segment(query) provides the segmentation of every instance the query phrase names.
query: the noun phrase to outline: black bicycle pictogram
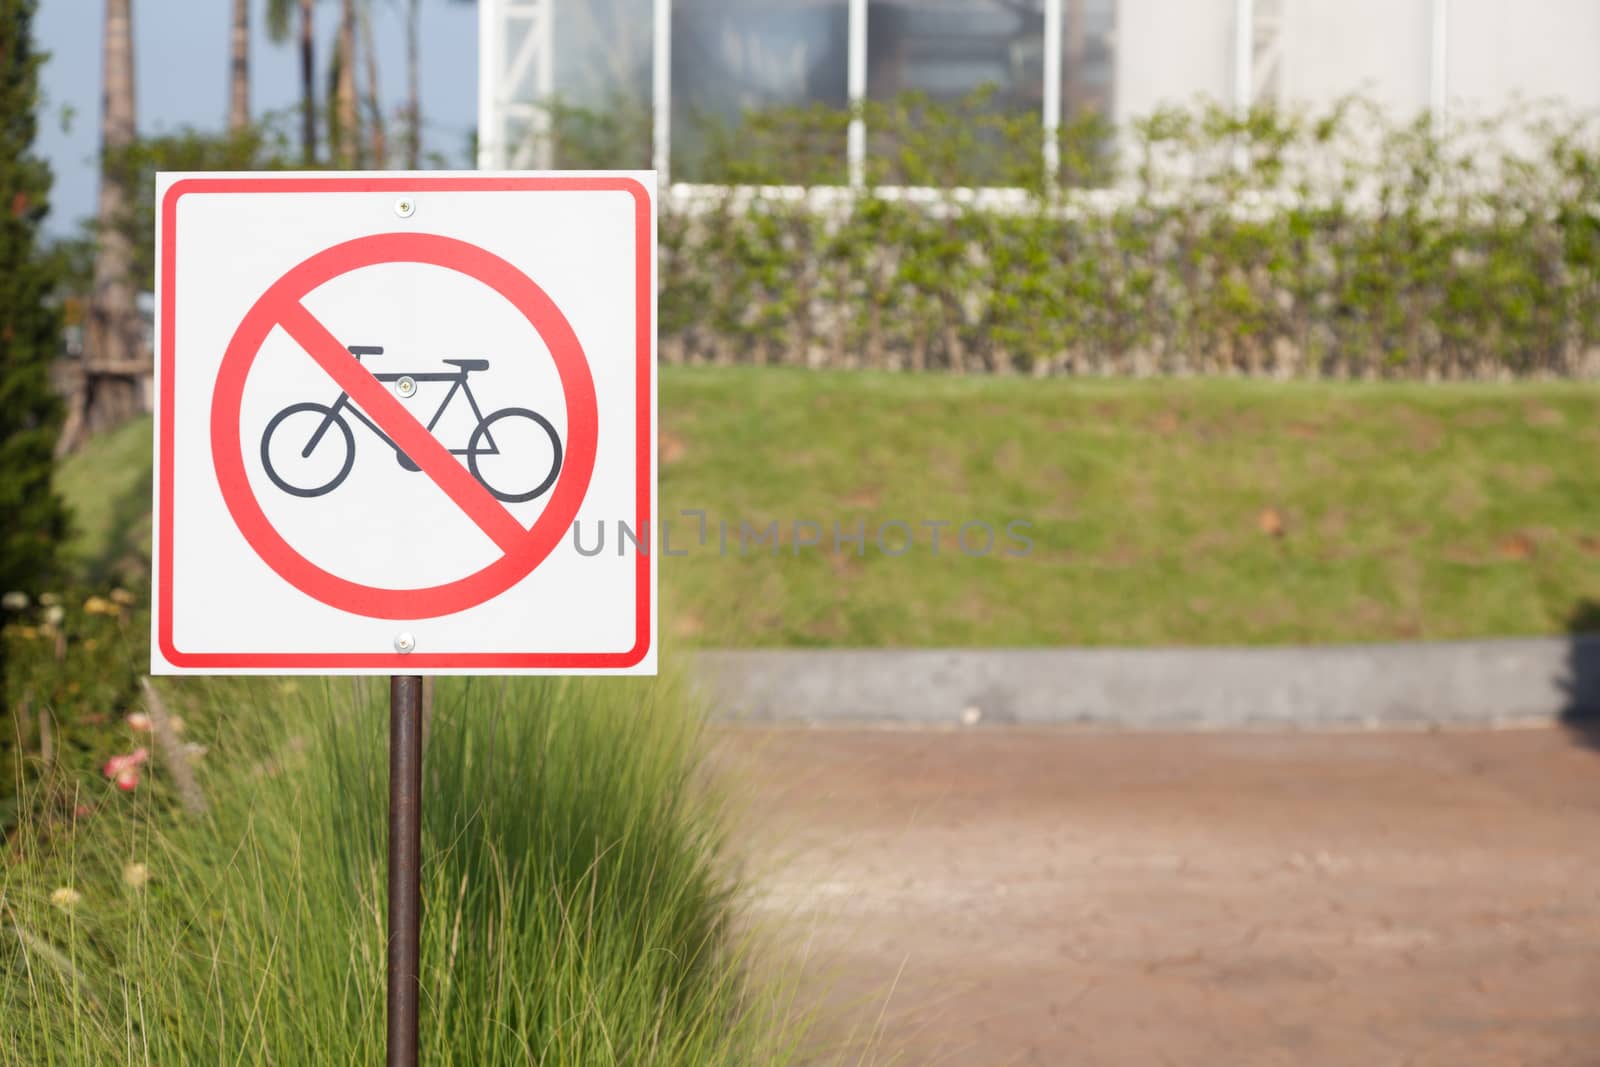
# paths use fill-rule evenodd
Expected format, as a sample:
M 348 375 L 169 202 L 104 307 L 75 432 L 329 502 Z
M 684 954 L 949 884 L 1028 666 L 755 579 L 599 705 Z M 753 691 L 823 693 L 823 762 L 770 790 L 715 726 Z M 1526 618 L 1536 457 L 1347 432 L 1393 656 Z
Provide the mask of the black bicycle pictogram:
M 448 359 L 441 362 L 456 369 L 452 372 L 374 373 L 378 382 L 397 383 L 402 395 L 410 396 L 418 383 L 450 383 L 450 388 L 425 427 L 431 434 L 457 393 L 463 393 L 477 423 L 464 449 L 449 448 L 451 455 L 466 456 L 468 471 L 496 498 L 505 502 L 524 502 L 540 496 L 554 484 L 562 462 L 562 446 L 555 428 L 543 415 L 526 408 L 508 407 L 483 415 L 467 381 L 471 373 L 488 369 L 489 361 L 482 359 Z M 355 459 L 355 437 L 344 413 L 352 414 L 394 450 L 401 467 L 414 473 L 420 469 L 384 430 L 353 403 L 345 391 L 331 404 L 300 402 L 281 410 L 268 422 L 262 436 L 261 457 L 267 476 L 284 492 L 301 497 L 318 497 L 335 489 L 350 475 Z M 480 459 L 503 455 L 489 427 L 499 422 L 502 436 L 519 425 L 532 429 L 536 440 L 547 439 L 551 458 L 546 472 L 541 462 L 530 472 L 525 465 L 513 464 L 510 470 L 496 473 L 496 479 L 503 483 L 520 474 L 544 475 L 532 489 L 518 492 L 516 485 L 493 484 L 480 469 Z M 290 444 L 289 458 L 311 459 L 325 440 L 344 450 L 336 472 L 324 480 L 320 474 L 302 480 L 321 484 L 294 484 L 274 467 L 271 446 L 274 434 L 282 427 L 287 435 L 279 444 Z M 302 447 L 292 447 L 300 439 L 285 426 L 293 418 L 308 414 L 320 417 L 313 423 L 298 418 L 293 425 L 309 432 Z M 383 354 L 382 346 L 351 346 L 347 350 L 359 361 L 362 356 Z M 332 455 L 323 450 L 323 469 L 332 466 Z M 330 436 L 329 429 L 340 431 Z

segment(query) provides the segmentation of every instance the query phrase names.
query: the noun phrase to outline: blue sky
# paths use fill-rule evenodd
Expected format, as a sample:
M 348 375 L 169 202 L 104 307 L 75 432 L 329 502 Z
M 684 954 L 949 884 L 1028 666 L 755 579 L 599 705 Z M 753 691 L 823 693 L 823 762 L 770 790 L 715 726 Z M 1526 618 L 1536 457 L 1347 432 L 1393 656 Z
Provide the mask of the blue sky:
M 45 99 L 37 148 L 50 162 L 55 177 L 48 231 L 55 235 L 71 234 L 95 206 L 104 3 L 99 0 L 41 0 L 34 28 L 39 49 L 51 54 L 41 74 Z M 133 0 L 138 119 L 142 133 L 164 132 L 188 126 L 215 131 L 224 128 L 226 116 L 230 3 L 225 0 Z M 422 0 L 421 69 L 424 151 L 443 153 L 454 165 L 467 166 L 466 143 L 476 124 L 477 66 L 477 5 L 440 0 Z M 257 115 L 298 106 L 298 58 L 294 44 L 274 45 L 264 36 L 264 0 L 252 0 L 252 109 Z M 404 22 L 405 0 L 374 0 L 374 30 L 379 58 L 379 83 L 389 112 L 402 103 L 405 92 Z M 337 5 L 326 0 L 318 3 L 318 65 L 322 68 L 328 57 L 337 18 Z M 326 80 L 319 70 L 319 99 Z

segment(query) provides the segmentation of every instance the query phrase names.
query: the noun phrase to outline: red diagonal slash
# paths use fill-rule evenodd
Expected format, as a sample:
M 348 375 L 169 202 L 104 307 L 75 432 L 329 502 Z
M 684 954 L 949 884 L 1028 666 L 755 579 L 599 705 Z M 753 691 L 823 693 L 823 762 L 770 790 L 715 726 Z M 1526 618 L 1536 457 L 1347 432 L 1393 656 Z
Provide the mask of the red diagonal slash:
M 294 300 L 277 309 L 279 324 L 389 436 L 392 440 L 505 553 L 510 554 L 525 542 L 529 531 L 388 391 L 300 301 Z

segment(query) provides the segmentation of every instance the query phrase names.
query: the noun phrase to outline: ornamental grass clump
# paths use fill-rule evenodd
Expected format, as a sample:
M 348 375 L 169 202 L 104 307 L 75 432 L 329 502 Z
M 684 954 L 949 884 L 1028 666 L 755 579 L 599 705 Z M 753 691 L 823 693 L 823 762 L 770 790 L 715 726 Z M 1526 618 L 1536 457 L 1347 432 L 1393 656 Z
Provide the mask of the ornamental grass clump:
M 195 766 L 208 804 L 204 816 L 187 815 L 157 788 L 123 792 L 99 782 L 100 794 L 25 805 L 24 811 L 74 811 L 71 827 L 20 826 L 0 877 L 0 1064 L 351 1064 L 383 1061 L 387 777 L 385 687 L 358 679 L 202 682 L 164 687 L 164 699 L 206 728 L 211 755 Z M 795 1042 L 786 994 L 753 976 L 747 936 L 736 931 L 736 888 L 726 876 L 721 805 L 701 765 L 700 717 L 666 681 L 441 680 L 428 726 L 423 803 L 422 1059 L 431 1064 L 780 1064 L 792 1060 Z M 164 772 L 157 753 L 143 769 L 159 786 Z

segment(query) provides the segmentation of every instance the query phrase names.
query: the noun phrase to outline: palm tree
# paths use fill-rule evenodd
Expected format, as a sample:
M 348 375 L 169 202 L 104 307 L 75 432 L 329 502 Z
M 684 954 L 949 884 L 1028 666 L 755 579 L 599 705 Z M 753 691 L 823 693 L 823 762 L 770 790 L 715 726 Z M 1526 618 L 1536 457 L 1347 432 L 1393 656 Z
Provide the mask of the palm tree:
M 233 9 L 230 54 L 230 104 L 228 126 L 230 132 L 236 133 L 246 128 L 250 122 L 249 91 L 249 0 L 234 0 Z
M 317 150 L 315 42 L 314 25 L 314 0 L 268 0 L 266 17 L 269 38 L 278 44 L 289 40 L 291 11 L 298 6 L 299 13 L 299 49 L 302 104 L 302 128 L 301 133 L 303 161 L 308 165 L 315 163 Z
M 366 99 L 370 125 L 371 165 L 380 168 L 386 167 L 388 154 L 386 133 L 378 82 L 377 52 L 372 34 L 371 0 L 361 0 L 359 8 L 360 45 L 364 60 L 366 87 Z
M 420 146 L 421 132 L 419 36 L 420 0 L 409 0 L 406 29 L 408 98 L 407 109 L 408 127 L 406 149 L 406 165 L 408 169 L 415 170 L 420 168 Z
M 60 440 L 61 451 L 71 450 L 84 435 L 113 427 L 142 411 L 144 384 L 151 370 L 150 354 L 143 341 L 142 323 L 136 305 L 133 244 L 121 224 L 134 196 L 123 157 L 136 136 L 134 63 L 131 0 L 105 0 L 100 187 L 93 285 L 86 324 L 83 376 Z
M 357 165 L 361 152 L 359 125 L 359 108 L 356 84 L 356 0 L 341 0 L 341 17 L 330 76 L 330 91 L 333 98 L 329 124 L 330 142 L 334 157 L 340 167 L 350 169 Z

